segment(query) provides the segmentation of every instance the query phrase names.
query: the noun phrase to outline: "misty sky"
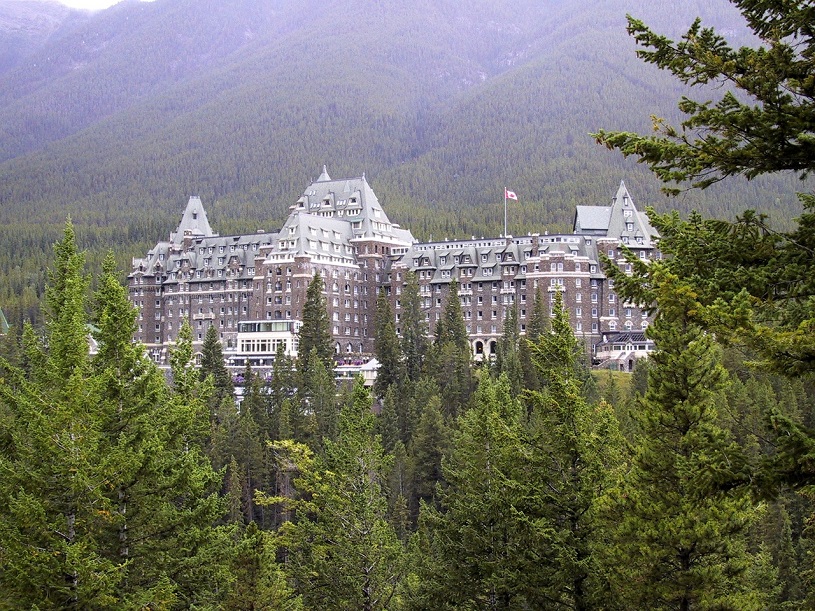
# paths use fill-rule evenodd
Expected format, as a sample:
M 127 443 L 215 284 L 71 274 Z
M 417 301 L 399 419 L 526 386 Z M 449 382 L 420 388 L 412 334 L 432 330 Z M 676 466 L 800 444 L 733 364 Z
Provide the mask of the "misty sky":
M 63 4 L 67 5 L 74 8 L 89 9 L 99 9 L 106 8 L 116 3 L 119 0 L 58 0 Z

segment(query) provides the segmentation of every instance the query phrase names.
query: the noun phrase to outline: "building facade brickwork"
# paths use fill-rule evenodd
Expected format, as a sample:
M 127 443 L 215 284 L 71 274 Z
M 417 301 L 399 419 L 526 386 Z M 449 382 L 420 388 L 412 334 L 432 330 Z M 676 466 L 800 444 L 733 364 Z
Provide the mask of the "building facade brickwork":
M 401 297 L 408 271 L 417 275 L 423 311 L 431 334 L 440 318 L 453 280 L 459 282 L 459 295 L 475 358 L 482 359 L 495 352 L 509 308 L 517 308 L 521 334 L 526 331 L 536 293 L 551 304 L 557 291 L 561 291 L 576 335 L 590 347 L 618 333 L 640 332 L 649 325 L 649 313 L 619 299 L 602 269 L 599 253 L 604 253 L 624 270 L 627 265 L 620 249 L 623 244 L 644 260 L 661 256 L 654 242 L 657 234 L 637 208 L 622 181 L 609 206 L 577 206 L 573 234 L 542 234 L 422 243 L 389 219 L 364 176 L 333 181 L 325 170 L 290 207 L 290 215 L 280 231 L 221 237 L 212 230 L 200 199 L 190 198 L 177 229 L 140 259 L 135 259 L 128 279 L 130 299 L 139 309 L 137 340 L 143 342 L 155 361 L 164 364 L 183 320 L 191 322 L 195 345 L 200 347 L 209 325 L 217 327 L 227 355 L 239 348 L 239 324 L 252 321 L 300 320 L 307 287 L 315 272 L 322 275 L 337 355 L 372 353 L 374 310 L 378 291 L 384 289 L 390 297 L 398 333 L 401 319 Z

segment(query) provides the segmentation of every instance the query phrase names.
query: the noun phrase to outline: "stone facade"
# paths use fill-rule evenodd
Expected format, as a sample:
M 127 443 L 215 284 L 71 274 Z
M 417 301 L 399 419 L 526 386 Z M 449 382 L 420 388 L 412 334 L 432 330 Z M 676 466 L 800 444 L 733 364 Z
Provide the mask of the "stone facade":
M 130 298 L 140 311 L 137 336 L 158 363 L 167 363 L 167 350 L 185 318 L 192 325 L 196 347 L 201 345 L 208 326 L 216 325 L 227 355 L 238 347 L 238 322 L 300 319 L 308 283 L 317 271 L 323 276 L 336 351 L 339 355 L 372 353 L 374 310 L 378 291 L 383 287 L 390 296 L 398 330 L 401 316 L 401 296 L 408 270 L 417 274 L 424 313 L 431 333 L 441 315 L 452 279 L 458 281 L 461 303 L 476 359 L 483 359 L 495 351 L 508 309 L 516 306 L 522 334 L 530 318 L 537 291 L 551 304 L 557 291 L 561 291 L 576 334 L 590 346 L 617 332 L 640 332 L 649 324 L 649 313 L 619 300 L 602 269 L 599 253 L 604 253 L 625 270 L 627 265 L 619 249 L 623 243 L 642 259 L 660 257 L 653 241 L 657 233 L 637 209 L 623 182 L 609 206 L 577 206 L 573 233 L 560 235 L 532 234 L 525 236 L 418 243 L 408 231 L 391 222 L 364 177 L 333 181 L 325 170 L 290 208 L 291 212 L 280 231 L 222 237 L 213 232 L 199 198 L 190 198 L 177 230 L 147 253 L 146 258 L 134 259 L 129 281 Z

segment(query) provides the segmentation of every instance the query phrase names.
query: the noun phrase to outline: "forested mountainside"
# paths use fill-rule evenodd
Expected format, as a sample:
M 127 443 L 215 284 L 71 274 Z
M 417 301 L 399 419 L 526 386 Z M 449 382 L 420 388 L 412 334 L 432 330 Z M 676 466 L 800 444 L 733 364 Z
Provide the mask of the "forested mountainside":
M 38 0 L 4 0 L 0 5 L 0 76 L 18 66 L 50 40 L 58 38 L 62 32 L 73 30 L 91 17 L 89 13 L 71 9 L 54 1 L 46 2 Z
M 502 188 L 513 188 L 521 199 L 510 213 L 510 232 L 568 229 L 575 204 L 605 203 L 622 177 L 641 206 L 699 208 L 714 216 L 730 216 L 747 207 L 757 207 L 783 222 L 799 212 L 793 192 L 801 186 L 792 176 L 725 186 L 667 201 L 645 170 L 595 145 L 589 134 L 599 128 L 646 130 L 649 113 L 673 117 L 679 91 L 666 76 L 637 60 L 624 26 L 627 11 L 676 36 L 696 13 L 728 33 L 738 45 L 749 33 L 726 0 L 677 2 L 668 9 L 641 1 L 601 0 L 588 3 L 565 1 L 334 1 L 166 0 L 144 3 L 130 0 L 94 15 L 66 16 L 52 34 L 28 39 L 32 46 L 0 74 L 0 241 L 1 302 L 12 323 L 35 316 L 45 262 L 68 214 L 93 265 L 107 248 L 115 247 L 122 266 L 172 229 L 188 195 L 200 195 L 218 232 L 225 233 L 277 227 L 291 203 L 326 163 L 333 177 L 365 173 L 392 218 L 422 238 L 498 234 L 502 228 Z

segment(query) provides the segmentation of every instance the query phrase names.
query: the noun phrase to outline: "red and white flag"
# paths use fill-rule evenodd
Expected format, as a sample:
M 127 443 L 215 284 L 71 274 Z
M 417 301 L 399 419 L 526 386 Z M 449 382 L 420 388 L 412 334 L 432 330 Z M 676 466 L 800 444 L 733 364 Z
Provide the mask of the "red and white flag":
M 517 201 L 518 201 L 518 198 L 515 192 L 505 189 L 505 198 L 507 199 L 511 199 Z

